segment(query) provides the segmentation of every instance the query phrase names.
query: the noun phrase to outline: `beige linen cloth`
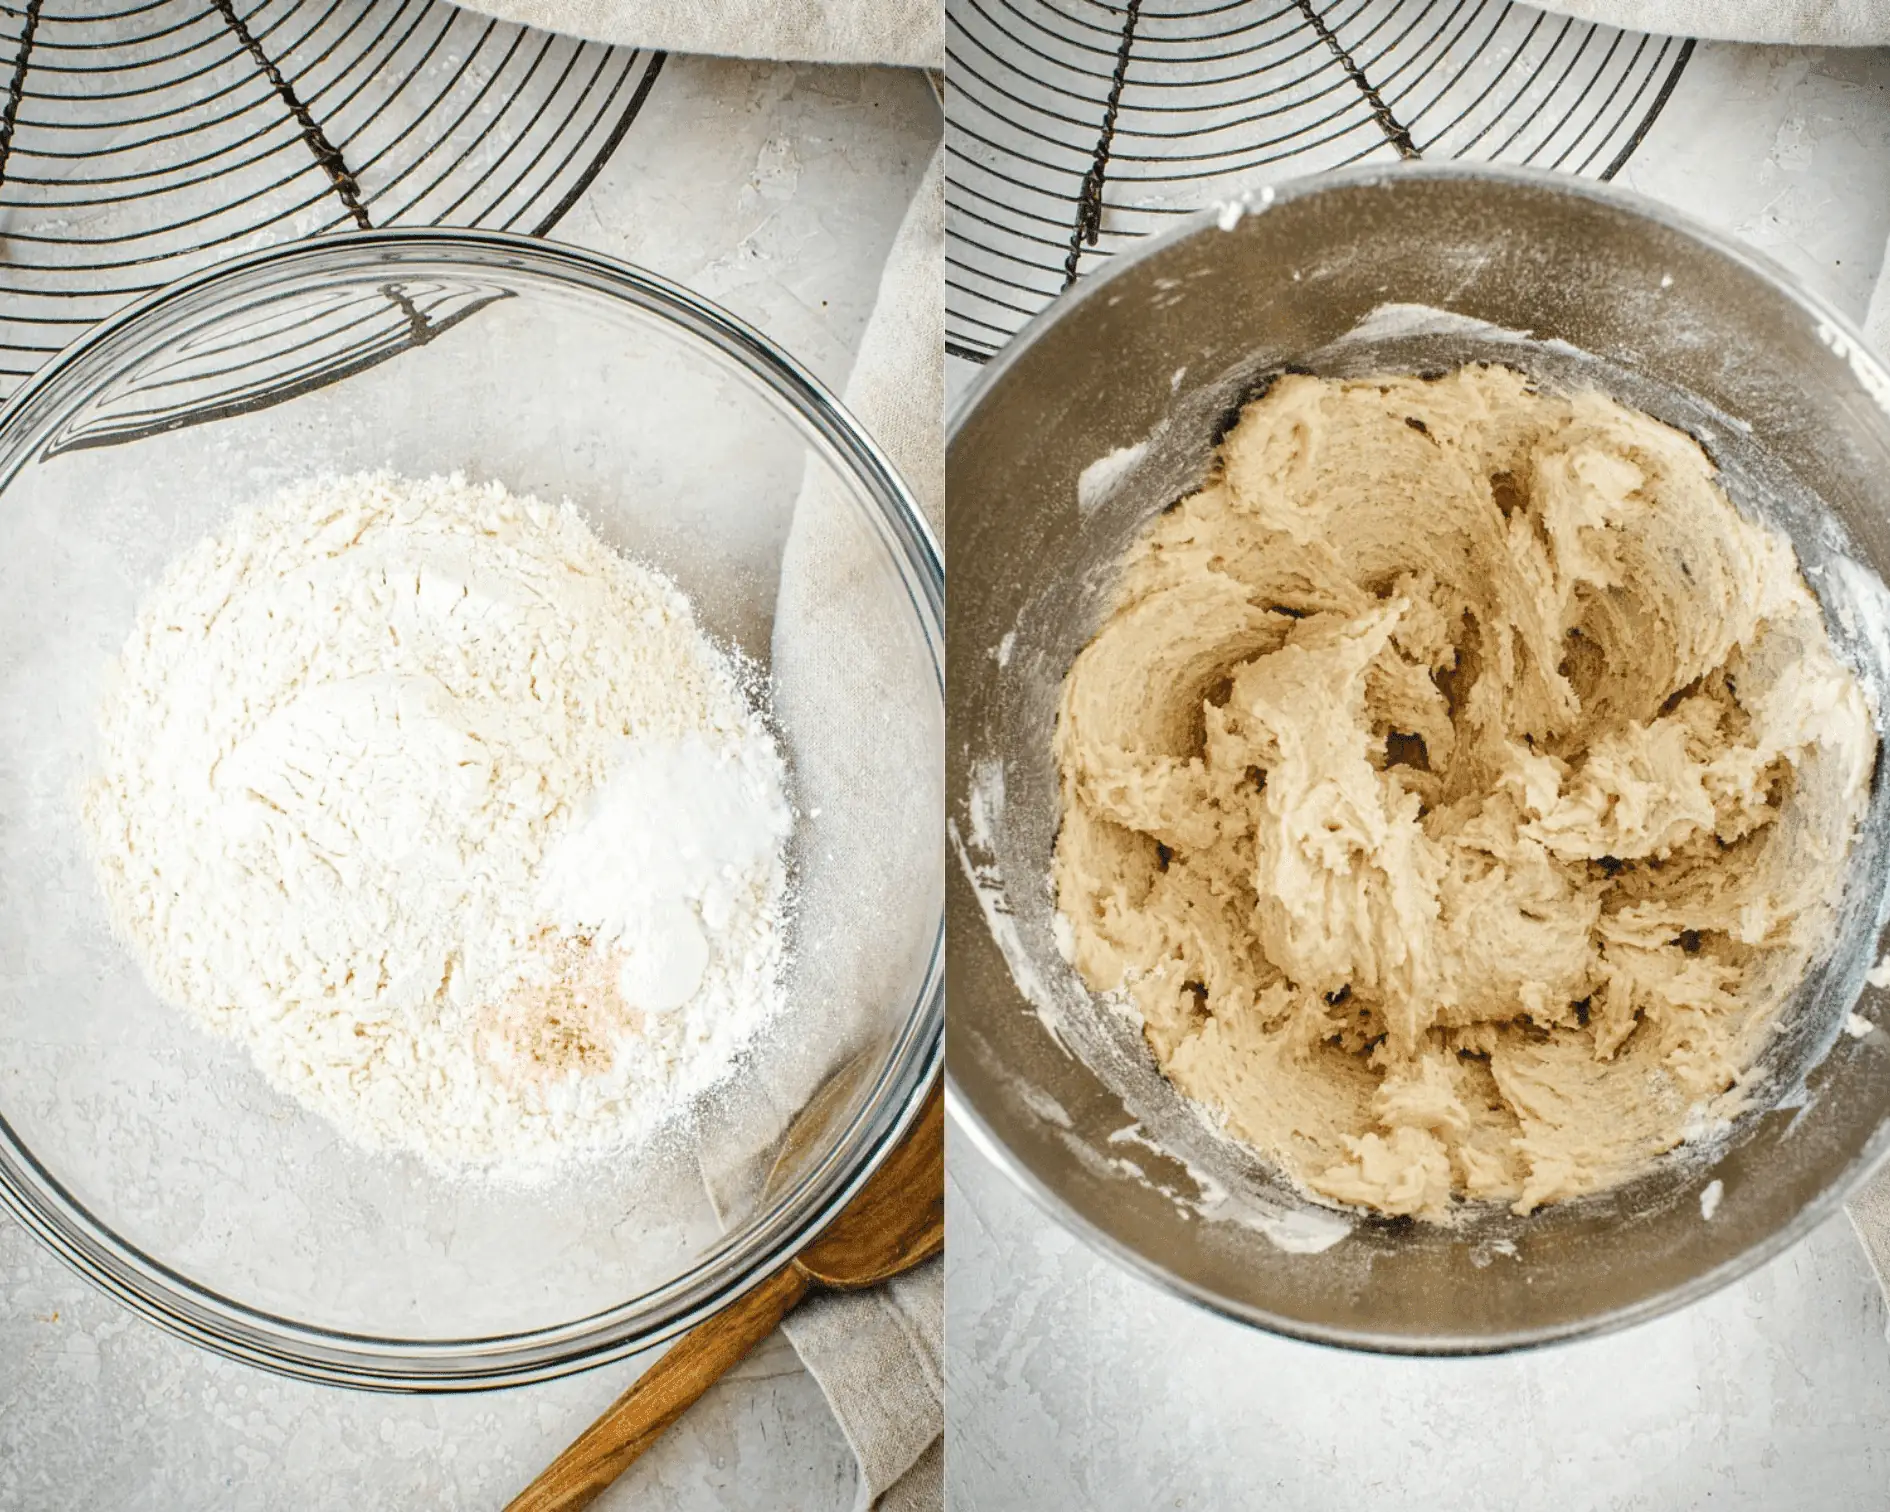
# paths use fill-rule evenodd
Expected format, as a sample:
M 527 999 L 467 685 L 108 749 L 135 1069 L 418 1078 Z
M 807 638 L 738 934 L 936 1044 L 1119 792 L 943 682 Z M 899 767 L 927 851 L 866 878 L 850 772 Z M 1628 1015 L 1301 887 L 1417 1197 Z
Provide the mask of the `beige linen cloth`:
M 858 1512 L 935 1512 L 943 1507 L 943 1263 L 935 1260 L 880 1288 L 859 1294 L 814 1296 L 782 1328 L 824 1393 L 859 1463 Z M 760 59 L 942 67 L 944 50 L 941 0 L 470 0 L 470 8 L 518 23 L 619 45 Z M 937 532 L 943 512 L 943 146 L 931 162 L 895 241 L 844 397 L 848 407 L 900 467 Z M 785 724 L 793 727 L 791 704 L 811 682 L 824 679 L 825 707 L 833 707 L 833 677 L 857 678 L 864 696 L 875 672 L 870 646 L 844 658 L 834 656 L 823 617 L 834 609 L 812 587 L 845 580 L 847 552 L 860 550 L 858 532 L 847 528 L 834 498 L 812 477 L 800 497 L 786 548 L 776 612 L 775 682 Z M 872 813 L 849 801 L 849 826 L 826 863 L 866 886 L 901 884 L 887 872 L 889 825 L 939 827 L 938 801 L 922 793 L 893 797 Z M 842 764 L 815 751 L 795 751 L 797 785 L 814 808 L 836 793 L 852 801 Z M 769 1089 L 784 1119 L 827 1066 L 809 1064 L 781 1067 L 781 1086 Z M 878 986 L 856 962 L 853 980 L 815 984 L 836 998 L 869 999 Z M 705 1155 L 705 1170 L 720 1207 L 737 1179 Z M 929 732 L 895 731 L 892 738 L 938 740 Z M 806 898 L 802 913 L 816 917 L 825 899 Z M 802 967 L 818 979 L 825 963 L 813 959 Z M 857 619 L 841 614 L 834 623 L 859 631 Z
M 1885 0 L 1536 0 L 1541 9 L 1625 29 L 1667 35 L 1749 42 L 1836 46 L 1890 45 L 1890 4 Z
M 943 0 L 461 0 L 468 8 L 517 23 L 609 43 L 667 51 L 782 61 L 789 60 L 942 68 L 943 64 Z
M 857 1295 L 816 1295 L 787 1318 L 782 1328 L 827 1397 L 860 1465 L 859 1507 L 889 1512 L 935 1512 L 943 1506 L 943 1261 L 935 1260 L 879 1288 Z M 901 469 L 936 531 L 943 517 L 944 307 L 943 244 L 943 146 L 935 154 L 893 246 L 845 396 L 849 409 Z M 825 585 L 845 581 L 865 543 L 846 523 L 850 512 L 816 478 L 803 490 L 784 555 L 774 641 L 775 698 L 784 728 L 808 728 L 810 719 L 795 719 L 795 703 L 807 697 L 814 708 L 872 708 L 899 679 L 879 672 L 884 637 L 854 611 L 837 612 Z M 849 815 L 825 866 L 803 878 L 803 917 L 858 917 L 858 910 L 820 892 L 836 886 L 868 898 L 902 897 L 913 888 L 910 857 L 935 854 L 942 877 L 942 792 L 918 785 L 906 793 L 864 794 L 853 785 L 846 757 L 811 745 L 794 751 L 796 778 L 804 804 Z M 804 951 L 797 990 L 825 1001 L 880 1001 L 895 985 L 872 978 L 873 962 L 854 961 L 847 980 L 833 980 L 828 954 Z M 890 770 L 920 772 L 938 768 L 943 727 L 902 720 L 877 728 L 874 737 Z

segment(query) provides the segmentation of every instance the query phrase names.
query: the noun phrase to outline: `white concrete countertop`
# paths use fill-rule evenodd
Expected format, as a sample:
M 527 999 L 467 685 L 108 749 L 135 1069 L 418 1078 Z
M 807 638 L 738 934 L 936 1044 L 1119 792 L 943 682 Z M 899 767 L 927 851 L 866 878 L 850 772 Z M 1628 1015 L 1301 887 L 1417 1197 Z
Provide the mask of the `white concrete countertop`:
M 1846 1219 L 1837 1219 L 1756 1274 L 1677 1314 L 1609 1338 L 1497 1359 L 1426 1361 L 1352 1355 L 1264 1335 L 1179 1301 L 1102 1259 L 1042 1214 L 960 1138 L 948 1157 L 947 1499 L 966 1512 L 1036 1509 L 1346 1512 L 1634 1512 L 1882 1509 L 1890 1505 L 1890 1353 L 1883 1300 Z M 1701 45 L 1666 110 L 1619 181 L 1746 238 L 1860 319 L 1890 235 L 1890 55 Z M 961 391 L 972 370 L 954 362 L 954 387 Z
M 309 1386 L 229 1362 L 166 1335 L 88 1287 L 9 1219 L 0 1215 L 0 1512 L 237 1512 L 241 1509 L 491 1511 L 508 1500 L 637 1375 L 647 1359 L 620 1363 L 542 1386 L 454 1397 L 394 1397 Z M 760 65 L 671 57 L 639 118 L 608 165 L 556 232 L 558 238 L 627 258 L 690 286 L 759 326 L 837 390 L 850 370 L 887 251 L 940 133 L 938 104 L 922 76 L 900 71 Z M 716 1512 L 843 1509 L 854 1502 L 855 1463 L 817 1387 L 778 1333 L 716 1388 L 600 1501 L 597 1507 Z

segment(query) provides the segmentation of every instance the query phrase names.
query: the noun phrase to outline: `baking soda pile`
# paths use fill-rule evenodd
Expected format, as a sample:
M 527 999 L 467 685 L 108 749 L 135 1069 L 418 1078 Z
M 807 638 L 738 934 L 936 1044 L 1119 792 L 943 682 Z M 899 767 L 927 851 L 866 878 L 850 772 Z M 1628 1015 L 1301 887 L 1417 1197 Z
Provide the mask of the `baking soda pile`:
M 620 1151 L 668 1123 L 727 1075 L 742 1047 L 780 1004 L 789 810 L 782 759 L 731 661 L 704 636 L 677 587 L 605 546 L 570 504 L 553 507 L 456 477 L 411 481 L 382 474 L 298 484 L 178 559 L 141 607 L 99 714 L 99 767 L 84 789 L 82 813 L 113 922 L 161 997 L 244 1044 L 271 1082 L 371 1149 L 409 1149 L 440 1165 L 544 1173 L 568 1156 Z

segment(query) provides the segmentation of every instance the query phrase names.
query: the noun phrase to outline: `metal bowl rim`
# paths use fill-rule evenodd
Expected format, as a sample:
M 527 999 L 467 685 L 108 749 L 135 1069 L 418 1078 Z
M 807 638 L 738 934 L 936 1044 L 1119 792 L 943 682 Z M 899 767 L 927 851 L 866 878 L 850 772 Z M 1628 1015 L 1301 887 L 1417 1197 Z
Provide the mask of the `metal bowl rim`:
M 1508 1353 L 1613 1333 L 1669 1313 L 1744 1277 L 1795 1244 L 1828 1219 L 1879 1169 L 1890 1163 L 1890 1111 L 1880 1120 L 1862 1155 L 1780 1227 L 1709 1270 L 1640 1301 L 1561 1324 L 1488 1335 L 1394 1335 L 1314 1325 L 1235 1301 L 1178 1275 L 1080 1214 L 1009 1149 L 948 1064 L 945 1071 L 948 1115 L 965 1138 L 1039 1209 L 1101 1255 L 1173 1296 L 1233 1321 L 1315 1345 L 1413 1357 L 1457 1357 Z M 1890 392 L 1890 371 L 1856 326 L 1769 257 L 1646 195 L 1541 169 L 1450 161 L 1349 168 L 1302 176 L 1238 198 L 1242 218 L 1265 215 L 1280 205 L 1338 190 L 1390 186 L 1409 180 L 1479 181 L 1542 190 L 1628 212 L 1684 236 L 1757 277 L 1848 342 L 1847 361 L 1872 368 L 1883 392 Z M 1130 270 L 1199 233 L 1222 234 L 1219 206 L 1195 212 L 1123 253 L 1046 306 L 979 373 L 954 406 L 947 424 L 947 468 L 952 444 L 1007 372 L 1047 331 Z

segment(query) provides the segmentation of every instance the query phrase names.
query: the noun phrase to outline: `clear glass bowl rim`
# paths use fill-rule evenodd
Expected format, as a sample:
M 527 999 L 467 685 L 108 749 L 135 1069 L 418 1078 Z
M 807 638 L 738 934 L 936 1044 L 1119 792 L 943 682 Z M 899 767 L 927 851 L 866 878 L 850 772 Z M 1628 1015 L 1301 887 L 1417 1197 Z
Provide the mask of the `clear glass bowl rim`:
M 222 1296 L 122 1239 L 90 1212 L 25 1145 L 0 1111 L 0 1203 L 70 1268 L 153 1324 L 222 1355 L 284 1375 L 326 1384 L 389 1391 L 459 1391 L 514 1386 L 570 1374 L 660 1344 L 723 1308 L 783 1266 L 840 1211 L 911 1125 L 939 1071 L 943 1050 L 943 907 L 921 987 L 858 1112 L 820 1162 L 765 1212 L 665 1285 L 600 1312 L 536 1330 L 482 1337 L 422 1339 L 352 1333 L 308 1324 Z M 943 561 L 939 545 L 910 489 L 881 448 L 825 386 L 760 330 L 674 282 L 619 259 L 514 233 L 440 229 L 355 231 L 272 247 L 224 261 L 148 295 L 80 337 L 27 380 L 0 412 L 0 492 L 33 460 L 44 437 L 92 393 L 150 351 L 149 328 L 171 315 L 225 299 L 305 288 L 327 275 L 444 265 L 466 273 L 513 272 L 638 311 L 741 369 L 826 464 L 864 493 L 886 545 L 901 563 L 943 692 Z

